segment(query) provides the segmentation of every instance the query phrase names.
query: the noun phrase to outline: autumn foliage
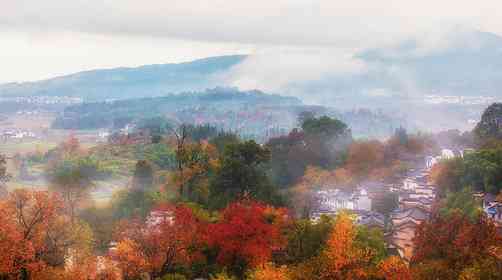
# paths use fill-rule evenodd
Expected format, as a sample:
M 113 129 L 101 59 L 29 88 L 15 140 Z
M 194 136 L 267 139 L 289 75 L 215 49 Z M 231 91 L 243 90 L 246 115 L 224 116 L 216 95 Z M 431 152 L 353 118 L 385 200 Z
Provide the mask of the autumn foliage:
M 405 280 L 412 279 L 408 265 L 396 257 L 389 257 L 385 259 L 379 255 L 378 249 L 372 246 L 364 245 L 360 236 L 361 230 L 353 221 L 351 216 L 346 213 L 340 213 L 335 220 L 323 250 L 317 255 L 310 258 L 295 265 L 289 266 L 287 271 L 288 279 L 297 280 L 311 280 L 380 279 Z
M 343 214 L 338 216 L 331 234 L 327 242 L 327 247 L 322 256 L 323 269 L 321 271 L 321 279 L 361 279 L 367 275 L 366 267 L 369 267 L 372 252 L 367 248 L 361 248 L 355 245 L 356 228 L 348 215 Z
M 371 171 L 382 166 L 384 162 L 384 145 L 376 140 L 371 141 L 364 141 L 354 142 L 349 148 L 347 159 L 346 167 L 350 173 L 354 176 L 358 178 L 363 178 L 372 172 Z
M 243 200 L 231 204 L 222 211 L 221 218 L 217 223 L 209 225 L 208 230 L 208 237 L 209 245 L 218 248 L 218 252 L 217 259 L 221 264 L 236 265 L 240 262 L 243 262 L 254 268 L 271 260 L 273 252 L 281 250 L 286 245 L 286 240 L 283 231 L 288 224 L 289 218 L 285 209 L 280 208 L 278 209 L 255 201 Z
M 84 227 L 72 222 L 69 216 L 65 216 L 60 198 L 47 192 L 17 191 L 0 203 L 0 247 L 2 254 L 0 261 L 0 279 L 21 279 L 62 280 L 67 279 L 88 280 L 141 279 L 145 277 L 158 278 L 167 275 L 178 275 L 182 271 L 196 273 L 193 265 L 201 264 L 207 269 L 213 267 L 225 269 L 215 279 L 284 280 L 380 279 L 398 280 L 429 279 L 495 279 L 501 273 L 502 239 L 493 223 L 483 216 L 475 220 L 459 213 L 448 216 L 434 215 L 430 222 L 423 222 L 417 230 L 415 255 L 409 265 L 397 257 L 380 256 L 377 248 L 362 241 L 368 238 L 359 235 L 364 233 L 349 214 L 341 213 L 331 222 L 327 224 L 327 237 L 319 251 L 306 258 L 296 260 L 280 258 L 288 250 L 288 232 L 294 230 L 291 219 L 286 210 L 247 199 L 231 203 L 216 216 L 212 217 L 183 204 L 160 205 L 154 209 L 146 220 L 130 220 L 121 222 L 115 235 L 116 245 L 107 257 L 97 257 L 87 252 L 86 245 L 79 240 L 86 240 Z M 225 273 L 242 278 L 224 277 Z
M 412 273 L 408 265 L 400 258 L 395 256 L 391 256 L 386 259 L 380 263 L 377 267 L 377 274 L 380 278 L 388 280 L 410 280 L 415 279 L 412 277 Z
M 250 276 L 250 280 L 288 280 L 292 278 L 290 278 L 288 268 L 285 266 L 274 266 L 276 265 L 269 263 L 267 263 L 260 266 L 253 271 Z
M 153 211 L 154 214 L 145 222 L 137 220 L 123 222 L 120 226 L 117 234 L 118 242 L 116 249 L 113 255 L 119 266 L 122 270 L 126 279 L 132 279 L 142 274 L 147 274 L 155 277 L 159 277 L 173 270 L 175 266 L 185 266 L 202 257 L 200 250 L 204 237 L 204 223 L 195 216 L 191 209 L 181 205 L 174 206 L 170 205 L 164 205 Z
M 71 254 L 73 263 L 81 266 L 85 263 L 89 263 L 91 256 L 87 254 L 86 241 L 90 239 L 84 227 L 76 223 L 70 226 L 70 218 L 64 214 L 62 200 L 55 194 L 50 194 L 45 191 L 16 190 L 10 194 L 8 199 L 0 202 L 0 251 L 2 252 L 0 260 L 0 275 L 4 275 L 9 279 L 30 279 L 43 279 L 42 275 L 52 270 L 51 274 L 62 274 L 73 273 L 75 270 L 54 272 L 67 262 L 71 248 L 78 249 L 78 253 Z
M 432 169 L 431 180 L 456 194 L 453 200 L 449 192 L 444 201 L 435 201 L 430 220 L 422 222 L 416 231 L 414 256 L 409 263 L 396 256 L 389 256 L 382 228 L 361 226 L 355 222 L 358 211 L 330 213 L 315 220 L 310 218 L 314 204 L 312 194 L 319 189 L 352 189 L 367 180 L 387 181 L 407 169 L 404 158 L 418 159 L 418 155 L 431 147 L 424 136 L 408 136 L 402 129 L 388 141 L 352 140 L 349 129 L 342 123 L 321 118 L 305 122 L 302 131 L 294 131 L 285 138 L 278 138 L 264 146 L 253 141 L 240 142 L 237 136 L 225 145 L 216 145 L 210 141 L 190 139 L 187 129 L 172 143 L 166 142 L 164 161 L 169 163 L 164 168 L 147 158 L 128 162 L 137 162 L 130 189 L 122 189 L 112 200 L 109 206 L 91 205 L 90 191 L 97 178 L 88 175 L 101 170 L 89 151 L 84 151 L 75 137 L 71 137 L 47 155 L 50 179 L 49 191 L 16 190 L 0 202 L 0 280 L 140 280 L 144 279 L 167 280 L 207 279 L 218 280 L 323 280 L 499 279 L 502 274 L 502 238 L 495 224 L 477 211 L 479 207 L 471 192 L 460 193 L 454 188 L 460 185 L 457 173 L 464 170 L 460 161 L 451 160 L 439 163 Z M 373 210 L 389 213 L 397 205 L 399 193 L 391 192 L 391 196 L 373 204 Z M 281 189 L 274 184 L 270 172 L 280 177 Z M 131 154 L 143 152 L 136 146 Z M 6 169 L 0 169 L 0 176 L 5 175 Z
M 481 264 L 493 263 L 484 270 L 492 270 L 496 274 L 502 275 L 502 267 L 500 266 L 501 256 L 497 254 L 502 246 L 502 237 L 497 231 L 495 224 L 482 215 L 473 222 L 467 216 L 459 214 L 454 214 L 447 217 L 436 215 L 431 221 L 421 224 L 416 233 L 415 246 L 416 248 L 412 262 L 417 268 L 417 274 L 425 276 L 435 274 L 442 275 L 443 279 L 455 279 L 467 270 L 473 269 Z

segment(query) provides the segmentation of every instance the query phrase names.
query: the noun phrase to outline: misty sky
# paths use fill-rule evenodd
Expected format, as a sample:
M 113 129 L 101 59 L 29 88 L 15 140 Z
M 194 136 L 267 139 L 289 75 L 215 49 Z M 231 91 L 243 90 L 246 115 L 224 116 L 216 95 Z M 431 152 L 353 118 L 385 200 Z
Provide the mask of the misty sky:
M 277 71 L 302 65 L 303 71 L 291 70 L 289 78 L 301 77 L 335 71 L 358 71 L 362 66 L 351 60 L 351 54 L 360 49 L 394 44 L 409 37 L 419 38 L 426 48 L 441 47 L 445 42 L 437 39 L 441 33 L 456 28 L 469 28 L 502 34 L 502 0 L 464 0 L 349 0 L 255 0 L 251 1 L 231 0 L 64 0 L 0 0 L 0 82 L 36 80 L 88 69 L 184 61 L 209 56 L 228 54 L 258 54 L 258 58 L 243 65 L 237 72 L 260 66 Z M 259 81 L 242 75 L 236 79 L 240 85 L 251 87 Z M 281 80 L 274 77 L 271 82 L 280 87 Z M 265 72 L 260 82 L 268 77 Z M 326 63 L 326 57 L 330 58 L 331 63 Z

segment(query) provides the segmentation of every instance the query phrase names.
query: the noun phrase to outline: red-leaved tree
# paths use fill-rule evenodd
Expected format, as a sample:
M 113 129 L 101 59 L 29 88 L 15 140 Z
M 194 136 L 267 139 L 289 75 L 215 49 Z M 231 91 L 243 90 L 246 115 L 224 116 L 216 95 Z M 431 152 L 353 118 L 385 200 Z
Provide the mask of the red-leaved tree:
M 282 208 L 276 208 L 257 202 L 249 200 L 244 200 L 229 204 L 222 212 L 220 220 L 217 223 L 209 225 L 207 234 L 209 245 L 218 249 L 217 261 L 228 266 L 238 273 L 242 273 L 245 267 L 253 267 L 268 262 L 271 258 L 274 251 L 280 250 L 285 246 L 286 242 L 284 231 L 289 222 L 289 217 L 286 210 Z
M 434 275 L 442 279 L 456 279 L 464 273 L 477 270 L 482 265 L 482 273 L 502 273 L 502 267 L 500 263 L 502 257 L 498 253 L 502 247 L 502 236 L 498 233 L 494 223 L 483 215 L 473 221 L 466 216 L 459 213 L 446 216 L 435 215 L 431 220 L 420 225 L 417 231 L 415 239 L 415 250 L 412 262 L 416 269 L 416 273 L 427 277 L 427 275 Z
M 63 210 L 62 202 L 58 197 L 43 191 L 16 190 L 5 200 L 0 202 L 0 278 L 5 277 L 8 279 L 30 279 L 33 274 L 42 270 L 49 265 L 55 266 L 62 264 L 58 261 L 64 261 L 64 255 L 68 240 L 61 238 L 60 229 L 54 226 L 57 225 Z M 54 240 L 58 240 L 57 244 Z

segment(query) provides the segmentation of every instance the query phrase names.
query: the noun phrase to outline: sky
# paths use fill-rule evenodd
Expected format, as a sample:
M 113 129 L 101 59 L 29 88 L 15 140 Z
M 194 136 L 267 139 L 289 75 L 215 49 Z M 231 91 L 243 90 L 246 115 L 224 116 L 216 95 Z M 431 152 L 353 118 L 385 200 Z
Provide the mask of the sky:
M 253 58 L 245 62 L 227 77 L 235 85 L 252 88 L 257 84 L 266 83 L 270 89 L 278 89 L 290 79 L 306 79 L 328 73 L 340 73 L 363 70 L 364 66 L 350 56 L 361 49 L 392 45 L 408 38 L 419 38 L 426 50 L 445 46 L 441 34 L 460 27 L 502 34 L 502 1 L 496 0 L 412 0 L 272 0 L 140 0 L 0 0 L 0 83 L 38 80 L 90 69 L 186 61 L 204 57 L 231 54 L 254 54 Z M 288 71 L 285 77 L 273 78 L 273 74 Z

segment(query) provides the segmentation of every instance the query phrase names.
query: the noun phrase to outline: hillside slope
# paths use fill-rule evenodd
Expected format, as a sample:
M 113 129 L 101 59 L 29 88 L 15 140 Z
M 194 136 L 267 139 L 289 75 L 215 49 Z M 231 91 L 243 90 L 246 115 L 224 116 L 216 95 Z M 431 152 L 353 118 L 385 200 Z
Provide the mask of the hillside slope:
M 232 55 L 206 58 L 184 63 L 150 65 L 133 68 L 119 68 L 88 71 L 37 82 L 15 83 L 0 85 L 0 95 L 19 96 L 66 96 L 79 97 L 89 101 L 97 101 L 109 99 L 121 99 L 158 96 L 185 91 L 198 91 L 218 86 L 216 76 L 242 61 L 246 57 L 241 55 Z

